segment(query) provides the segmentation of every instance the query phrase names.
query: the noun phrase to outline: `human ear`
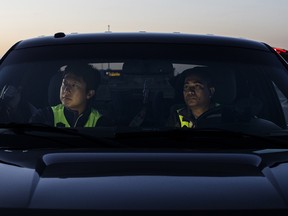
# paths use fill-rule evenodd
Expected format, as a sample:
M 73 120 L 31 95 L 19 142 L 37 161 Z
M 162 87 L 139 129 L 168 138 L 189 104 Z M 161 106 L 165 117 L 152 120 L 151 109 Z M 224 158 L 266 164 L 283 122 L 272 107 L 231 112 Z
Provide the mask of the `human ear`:
M 95 94 L 95 90 L 89 90 L 86 96 L 86 97 L 88 100 L 94 96 Z

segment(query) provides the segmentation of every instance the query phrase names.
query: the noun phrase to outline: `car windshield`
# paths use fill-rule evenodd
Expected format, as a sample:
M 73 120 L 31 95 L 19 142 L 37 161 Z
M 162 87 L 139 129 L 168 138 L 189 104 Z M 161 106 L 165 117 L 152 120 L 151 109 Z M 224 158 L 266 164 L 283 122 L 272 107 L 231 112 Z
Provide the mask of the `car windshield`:
M 91 134 L 104 137 L 103 131 L 113 129 L 126 132 L 137 130 L 144 130 L 199 129 L 216 129 L 244 132 L 248 134 L 266 135 L 286 131 L 288 116 L 287 98 L 288 78 L 287 69 L 272 52 L 258 49 L 251 49 L 240 47 L 177 43 L 131 43 L 103 43 L 61 44 L 18 49 L 11 51 L 1 64 L 0 73 L 1 103 L 1 121 L 3 127 L 10 124 L 32 124 L 42 126 L 83 128 Z M 80 79 L 74 79 L 77 75 L 69 75 L 69 69 L 71 65 L 89 65 L 99 79 L 96 89 L 88 87 L 87 80 L 80 75 Z M 73 96 L 72 91 L 83 92 L 82 96 Z M 74 100 L 80 100 L 79 104 L 73 105 Z

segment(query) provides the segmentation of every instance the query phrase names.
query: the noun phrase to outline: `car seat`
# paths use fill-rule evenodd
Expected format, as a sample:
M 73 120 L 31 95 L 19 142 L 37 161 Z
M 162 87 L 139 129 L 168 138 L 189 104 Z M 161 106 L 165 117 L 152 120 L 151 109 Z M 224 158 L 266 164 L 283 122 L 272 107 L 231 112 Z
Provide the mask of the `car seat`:
M 50 106 L 54 106 L 59 104 L 61 103 L 60 98 L 60 89 L 63 77 L 63 74 L 59 71 L 51 77 L 50 82 L 48 88 L 48 103 Z
M 219 70 L 213 69 L 214 74 L 211 74 L 211 78 L 212 84 L 215 88 L 215 92 L 212 98 L 213 102 L 223 105 L 227 106 L 233 104 L 235 101 L 237 93 L 236 92 L 236 84 L 235 75 L 233 72 L 229 71 Z M 170 82 L 174 89 L 175 89 L 175 93 L 174 104 L 179 104 L 184 105 L 183 90 L 184 80 L 185 78 L 183 73 L 182 73 L 177 76 L 170 79 Z
M 130 60 L 125 62 L 124 62 L 121 75 L 121 82 L 111 90 L 111 94 L 115 109 L 117 113 L 117 121 L 120 126 L 131 126 L 138 127 L 136 126 L 149 127 L 158 126 L 164 123 L 164 106 L 165 102 L 164 95 L 166 91 L 172 90 L 172 88 L 167 80 L 173 76 L 173 67 L 170 62 L 153 60 Z M 135 122 L 138 117 L 137 123 Z

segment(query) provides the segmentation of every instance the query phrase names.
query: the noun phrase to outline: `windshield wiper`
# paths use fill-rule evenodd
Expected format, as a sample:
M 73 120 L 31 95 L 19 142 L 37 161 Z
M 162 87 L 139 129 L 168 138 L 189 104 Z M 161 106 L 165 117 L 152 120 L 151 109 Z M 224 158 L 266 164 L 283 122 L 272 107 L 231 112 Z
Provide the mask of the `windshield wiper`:
M 23 137 L 24 135 L 25 141 L 28 135 L 28 141 L 23 146 L 20 139 L 13 147 L 17 146 L 21 147 L 25 146 L 27 149 L 27 146 L 32 148 L 55 147 L 68 147 L 68 148 L 72 147 L 83 148 L 87 147 L 108 148 L 115 147 L 119 148 L 123 146 L 111 139 L 107 137 L 102 137 L 92 136 L 88 134 L 81 132 L 76 128 L 63 128 L 53 127 L 48 125 L 42 124 L 27 124 L 10 123 L 6 124 L 0 124 L 0 126 L 3 130 L 0 134 L 5 135 L 15 135 Z M 29 144 L 29 137 L 31 137 L 43 139 L 44 142 L 38 143 L 36 145 L 32 143 Z

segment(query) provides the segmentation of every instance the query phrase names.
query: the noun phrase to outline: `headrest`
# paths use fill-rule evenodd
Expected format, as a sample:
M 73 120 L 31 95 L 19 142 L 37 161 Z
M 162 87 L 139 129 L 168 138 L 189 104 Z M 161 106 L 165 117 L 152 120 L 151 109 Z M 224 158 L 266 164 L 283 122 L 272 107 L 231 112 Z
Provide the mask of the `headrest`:
M 216 103 L 223 104 L 230 104 L 234 102 L 236 98 L 236 82 L 235 75 L 233 72 L 229 71 L 224 71 L 218 70 L 220 71 L 215 71 L 215 76 L 213 76 L 213 84 L 215 88 L 215 92 L 213 98 L 213 99 Z
M 50 106 L 54 106 L 59 104 L 61 103 L 60 98 L 60 89 L 62 81 L 63 76 L 62 75 L 60 72 L 57 72 L 56 74 L 51 77 L 50 82 L 48 88 L 48 102 Z
M 52 76 L 48 87 L 48 102 L 50 106 L 54 106 L 59 104 L 61 103 L 60 98 L 60 89 L 62 82 L 63 78 L 63 74 L 60 72 L 58 72 Z M 98 88 L 95 96 L 93 102 L 95 102 L 95 100 L 106 100 L 110 97 L 110 93 L 108 88 L 107 90 L 107 86 L 103 86 L 101 84 Z
M 211 82 L 212 84 L 215 88 L 215 92 L 213 96 L 213 101 L 220 104 L 231 104 L 236 98 L 236 84 L 235 75 L 233 72 L 226 70 L 212 68 L 214 69 L 208 72 L 211 77 Z M 188 70 L 185 70 L 180 74 L 170 80 L 170 84 L 174 87 L 175 90 L 176 100 L 182 100 L 177 102 L 182 103 L 184 102 L 183 95 L 183 87 L 186 73 L 184 72 Z M 202 69 L 198 69 L 200 70 L 196 71 L 201 73 Z M 203 72 L 208 71 L 203 69 Z

